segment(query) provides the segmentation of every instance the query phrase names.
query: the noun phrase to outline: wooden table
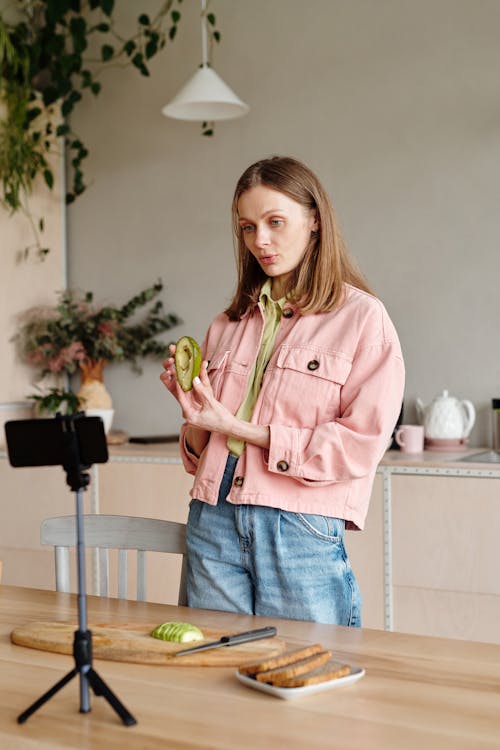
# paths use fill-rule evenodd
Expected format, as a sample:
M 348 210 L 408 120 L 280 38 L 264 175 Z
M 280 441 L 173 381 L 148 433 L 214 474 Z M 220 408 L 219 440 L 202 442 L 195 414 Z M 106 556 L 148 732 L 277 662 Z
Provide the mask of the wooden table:
M 319 748 L 350 750 L 475 750 L 500 748 L 500 646 L 424 637 L 373 630 L 359 630 L 316 624 L 90 597 L 88 601 L 89 621 L 140 622 L 185 619 L 202 626 L 235 631 L 275 623 L 279 636 L 292 645 L 319 642 L 332 649 L 339 658 L 365 666 L 367 675 L 353 685 L 288 702 L 241 686 L 231 668 L 149 666 L 94 660 L 96 670 L 138 720 L 138 725 L 126 728 L 103 698 L 91 697 L 92 712 L 79 714 L 78 679 L 72 681 L 22 725 L 16 724 L 16 716 L 72 668 L 73 658 L 12 645 L 8 636 L 14 627 L 33 621 L 76 620 L 76 596 L 0 585 L 0 748 L 8 750 L 87 748 L 91 750 L 187 750 L 197 748 L 216 750 L 309 750 Z

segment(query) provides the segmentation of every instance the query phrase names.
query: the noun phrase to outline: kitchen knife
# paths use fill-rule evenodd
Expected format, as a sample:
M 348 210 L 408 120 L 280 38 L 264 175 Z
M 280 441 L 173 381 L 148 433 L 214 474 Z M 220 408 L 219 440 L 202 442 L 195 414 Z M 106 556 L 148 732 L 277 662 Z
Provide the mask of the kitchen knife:
M 210 642 L 176 652 L 175 657 L 191 654 L 197 652 L 226 646 L 230 646 L 252 641 L 275 636 L 277 633 L 277 628 L 270 626 L 231 635 L 222 636 L 218 641 Z

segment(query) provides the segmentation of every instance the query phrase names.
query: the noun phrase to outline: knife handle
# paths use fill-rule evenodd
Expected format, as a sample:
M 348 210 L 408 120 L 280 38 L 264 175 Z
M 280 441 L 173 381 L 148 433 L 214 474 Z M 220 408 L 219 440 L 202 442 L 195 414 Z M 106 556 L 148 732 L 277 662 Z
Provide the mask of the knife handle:
M 261 639 L 275 636 L 277 634 L 277 630 L 274 626 L 270 626 L 248 631 L 232 635 L 224 636 L 219 640 L 226 645 L 232 645 Z

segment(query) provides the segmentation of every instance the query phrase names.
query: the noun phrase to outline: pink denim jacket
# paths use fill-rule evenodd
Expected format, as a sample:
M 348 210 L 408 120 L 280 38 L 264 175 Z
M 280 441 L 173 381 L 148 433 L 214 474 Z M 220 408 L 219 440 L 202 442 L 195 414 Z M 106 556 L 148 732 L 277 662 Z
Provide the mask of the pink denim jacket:
M 270 450 L 248 444 L 238 462 L 228 499 L 230 503 L 264 505 L 298 513 L 317 514 L 345 519 L 347 528 L 363 529 L 376 468 L 386 449 L 401 408 L 404 386 L 404 365 L 397 333 L 382 303 L 376 298 L 347 284 L 344 304 L 332 312 L 302 315 L 290 304 L 286 305 L 276 338 L 274 350 L 264 376 L 251 422 L 270 426 Z M 240 406 L 260 345 L 265 320 L 257 304 L 238 321 L 232 322 L 222 313 L 212 322 L 203 346 L 203 356 L 209 361 L 208 373 L 216 397 L 234 414 Z M 196 476 L 190 496 L 215 505 L 228 453 L 225 436 L 214 432 L 199 459 L 184 446 L 185 424 L 181 431 L 181 452 L 186 471 Z

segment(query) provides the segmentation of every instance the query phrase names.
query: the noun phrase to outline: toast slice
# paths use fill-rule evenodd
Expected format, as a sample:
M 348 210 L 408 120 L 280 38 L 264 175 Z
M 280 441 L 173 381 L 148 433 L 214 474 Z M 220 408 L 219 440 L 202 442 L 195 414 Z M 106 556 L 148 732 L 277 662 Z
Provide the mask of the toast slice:
M 256 681 L 269 683 L 280 686 L 281 682 L 296 677 L 305 673 L 309 673 L 327 662 L 331 659 L 332 655 L 331 651 L 320 651 L 320 652 L 306 658 L 294 661 L 292 663 L 269 670 L 260 672 L 255 675 Z
M 240 674 L 253 676 L 258 673 L 270 670 L 287 665 L 314 655 L 324 651 L 322 644 L 312 644 L 312 645 L 291 651 L 285 652 L 277 656 L 267 659 L 263 661 L 245 664 L 239 667 Z
M 330 660 L 308 672 L 302 674 L 289 677 L 278 677 L 273 678 L 272 684 L 277 687 L 297 688 L 329 681 L 334 680 L 349 675 L 351 671 L 351 667 L 334 660 Z

